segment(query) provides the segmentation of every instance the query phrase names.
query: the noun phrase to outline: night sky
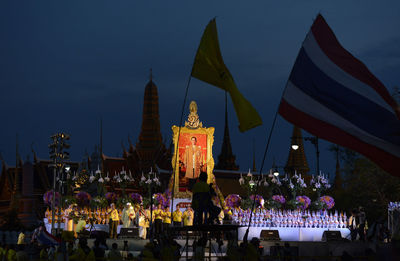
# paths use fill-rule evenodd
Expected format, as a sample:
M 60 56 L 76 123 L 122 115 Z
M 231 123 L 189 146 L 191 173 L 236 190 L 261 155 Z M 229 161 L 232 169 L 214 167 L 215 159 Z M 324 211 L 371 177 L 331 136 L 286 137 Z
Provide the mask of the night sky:
M 18 132 L 20 156 L 26 161 L 32 146 L 40 158 L 47 158 L 51 134 L 63 131 L 71 134 L 71 159 L 77 161 L 83 160 L 85 150 L 91 153 L 99 140 L 100 119 L 103 118 L 104 154 L 119 157 L 122 153 L 121 141 L 128 148 L 128 136 L 136 144 L 141 125 L 144 88 L 149 79 L 149 70 L 153 68 L 153 80 L 158 87 L 162 135 L 168 147 L 172 135 L 171 126 L 179 122 L 184 93 L 200 38 L 209 20 L 216 16 L 221 50 L 225 62 L 243 95 L 252 103 L 263 119 L 264 125 L 244 133 L 239 133 L 237 119 L 230 101 L 228 105 L 231 142 L 241 170 L 245 171 L 252 166 L 253 138 L 255 142 L 257 168 L 259 170 L 269 130 L 287 79 L 303 40 L 317 14 L 322 14 L 344 47 L 366 64 L 392 93 L 394 86 L 399 86 L 400 60 L 400 1 L 347 1 L 310 1 L 164 1 L 107 0 L 67 1 L 27 1 L 0 1 L 0 151 L 9 165 L 15 165 L 15 140 Z M 186 119 L 190 100 L 197 100 L 200 119 L 206 127 L 216 127 L 213 155 L 216 162 L 222 142 L 224 122 L 224 91 L 192 78 L 185 114 Z M 278 165 L 284 165 L 288 155 L 292 126 L 279 116 L 264 169 L 269 169 L 274 158 Z M 327 150 L 331 143 L 322 141 L 320 146 L 321 154 L 321 171 L 333 174 L 335 166 L 334 154 Z M 315 170 L 315 149 L 311 143 L 305 143 L 306 154 L 311 169 Z

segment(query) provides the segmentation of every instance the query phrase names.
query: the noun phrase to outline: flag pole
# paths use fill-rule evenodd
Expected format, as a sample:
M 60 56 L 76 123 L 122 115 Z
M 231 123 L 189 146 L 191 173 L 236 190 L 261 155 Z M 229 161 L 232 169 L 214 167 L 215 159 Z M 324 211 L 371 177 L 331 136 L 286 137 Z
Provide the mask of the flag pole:
M 250 214 L 249 222 L 245 235 L 245 239 L 244 237 L 243 241 L 247 242 L 248 232 L 249 234 L 249 229 L 251 224 L 252 216 L 255 205 L 256 200 L 256 196 L 255 196 L 259 188 L 259 185 L 261 181 L 262 173 L 263 168 L 268 150 L 270 142 L 275 125 L 279 109 L 280 106 L 279 105 L 277 110 L 276 110 L 274 118 L 272 124 L 267 141 L 261 165 L 260 167 L 259 176 L 257 179 L 257 183 L 256 185 L 254 197 Z M 285 89 L 283 90 L 286 90 L 286 86 Z
M 183 101 L 181 113 L 180 120 L 178 127 L 178 134 L 176 146 L 175 157 L 175 165 L 173 169 L 173 182 L 171 196 L 171 221 L 173 218 L 173 206 L 174 202 L 175 184 L 175 171 L 177 167 L 178 169 L 178 176 L 179 174 L 178 154 L 179 152 L 179 142 L 183 119 L 184 110 L 186 103 L 188 91 L 190 85 L 191 79 L 192 77 L 190 72 L 189 80 L 188 78 L 186 89 L 185 92 L 184 101 Z M 192 72 L 193 70 L 193 64 L 192 66 Z
M 245 239 L 247 243 L 247 238 L 249 231 L 249 230 L 251 223 L 253 211 L 255 206 L 256 198 L 255 196 L 259 188 L 259 185 L 261 181 L 262 173 L 265 161 L 269 147 L 272 135 L 275 125 L 281 102 L 282 102 L 282 98 L 286 90 L 288 85 L 289 79 L 288 79 L 282 92 L 280 102 L 275 113 L 271 128 L 268 137 L 266 146 L 264 152 L 262 162 L 260 167 L 259 176 L 257 179 L 256 190 L 255 188 L 255 193 L 251 210 L 250 215 L 248 227 L 245 234 L 246 239 Z M 293 65 L 290 73 L 289 76 L 291 75 L 294 67 L 294 65 Z

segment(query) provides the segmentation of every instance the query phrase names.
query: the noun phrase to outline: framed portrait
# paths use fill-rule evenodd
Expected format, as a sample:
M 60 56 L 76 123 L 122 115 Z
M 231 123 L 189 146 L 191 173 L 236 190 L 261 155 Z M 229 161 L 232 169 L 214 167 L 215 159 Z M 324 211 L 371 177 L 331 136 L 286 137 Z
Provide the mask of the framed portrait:
M 212 174 L 214 166 L 214 161 L 212 153 L 212 148 L 214 140 L 214 127 L 209 128 L 199 127 L 195 129 L 186 127 L 179 127 L 174 125 L 172 128 L 173 133 L 174 153 L 172 161 L 173 172 L 175 176 L 175 187 L 174 194 L 178 196 L 181 194 L 182 190 L 179 185 L 185 183 L 183 179 L 197 179 L 201 171 L 207 172 L 208 176 L 208 182 L 211 182 Z

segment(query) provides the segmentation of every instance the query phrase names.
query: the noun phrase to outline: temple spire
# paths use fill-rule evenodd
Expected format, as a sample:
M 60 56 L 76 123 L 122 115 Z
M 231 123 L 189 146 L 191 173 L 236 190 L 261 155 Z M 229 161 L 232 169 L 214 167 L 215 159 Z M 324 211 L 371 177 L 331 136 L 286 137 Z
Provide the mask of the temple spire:
M 230 139 L 228 123 L 227 99 L 227 93 L 225 90 L 225 125 L 223 142 L 220 155 L 218 157 L 218 163 L 216 166 L 217 169 L 226 170 L 238 170 L 239 168 L 235 161 L 236 159 L 235 155 L 233 155 L 232 150 Z
M 336 152 L 336 168 L 334 182 L 334 188 L 337 189 L 341 189 L 342 187 L 342 180 L 340 172 L 341 172 L 340 169 L 339 152 L 339 146 L 336 146 L 335 150 Z
M 307 161 L 305 154 L 303 143 L 303 139 L 300 127 L 294 126 L 292 136 L 291 145 L 287 162 L 285 168 L 285 172 L 287 173 L 294 174 L 295 170 L 298 173 L 304 174 L 308 174 L 309 170 L 309 169 Z M 294 150 L 293 145 L 297 145 L 298 147 Z
M 20 159 L 19 151 L 18 134 L 17 132 L 16 137 L 16 161 L 14 173 L 14 180 L 12 196 L 11 200 L 12 200 L 11 204 L 12 208 L 17 209 L 18 209 L 19 205 L 18 200 L 19 202 L 20 188 L 20 178 L 19 165 L 21 165 L 21 170 L 22 172 L 22 167 Z
M 158 92 L 157 87 L 152 80 L 152 69 L 150 69 L 150 79 L 145 88 L 143 108 L 143 112 L 141 130 L 136 146 L 136 150 L 142 160 L 142 168 L 145 171 L 155 164 L 159 155 L 159 151 L 165 149 L 165 145 L 163 143 L 160 127 L 159 104 Z

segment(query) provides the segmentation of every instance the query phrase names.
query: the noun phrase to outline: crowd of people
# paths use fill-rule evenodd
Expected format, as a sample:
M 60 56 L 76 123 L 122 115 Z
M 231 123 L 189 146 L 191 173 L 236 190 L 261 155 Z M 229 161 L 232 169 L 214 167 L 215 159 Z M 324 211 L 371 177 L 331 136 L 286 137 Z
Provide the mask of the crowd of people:
M 140 238 L 144 239 L 148 238 L 148 230 L 150 226 L 150 216 L 154 224 L 155 233 L 160 233 L 173 224 L 175 226 L 189 226 L 193 225 L 194 215 L 193 209 L 189 206 L 183 211 L 180 209 L 179 204 L 176 205 L 176 209 L 172 214 L 172 221 L 171 218 L 171 213 L 169 207 L 163 207 L 160 203 L 151 210 L 149 206 L 139 205 L 132 205 L 131 203 L 127 203 L 123 208 L 116 208 L 115 204 L 112 203 L 109 207 L 92 209 L 87 207 L 80 208 L 76 205 L 72 205 L 65 209 L 56 210 L 55 221 L 57 223 L 59 219 L 64 225 L 64 230 L 77 232 L 90 225 L 109 225 L 109 230 L 110 238 L 117 238 L 117 228 L 120 224 L 124 228 L 139 227 L 139 234 Z M 47 208 L 45 215 L 45 223 L 51 224 L 52 220 L 52 212 Z
M 348 221 L 346 213 L 330 212 L 326 210 L 322 211 L 282 210 L 278 210 L 261 208 L 257 208 L 252 215 L 250 226 L 257 227 L 277 227 L 322 228 L 347 228 Z M 231 210 L 233 223 L 240 225 L 249 226 L 251 210 L 244 210 L 240 208 Z

